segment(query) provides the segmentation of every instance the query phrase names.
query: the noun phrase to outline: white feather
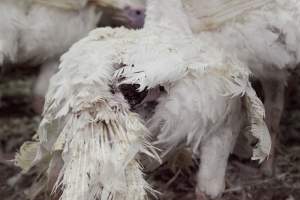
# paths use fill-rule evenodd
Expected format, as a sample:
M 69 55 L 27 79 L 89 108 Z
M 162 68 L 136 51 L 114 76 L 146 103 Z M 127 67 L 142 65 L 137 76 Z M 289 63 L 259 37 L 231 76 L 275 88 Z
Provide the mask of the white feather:
M 121 64 L 118 56 L 122 53 L 123 48 L 121 36 L 128 35 L 135 32 L 121 28 L 115 29 L 106 28 L 97 30 L 91 33 L 89 37 L 74 45 L 68 53 L 63 56 L 59 73 L 52 78 L 47 96 L 44 114 L 39 131 L 40 147 L 36 158 L 34 162 L 37 163 L 50 154 L 62 151 L 63 166 L 56 184 L 56 189 L 61 188 L 63 191 L 61 200 L 88 199 L 107 199 L 111 200 L 126 199 L 133 199 L 140 200 L 146 198 L 146 191 L 152 192 L 151 187 L 145 182 L 141 168 L 136 156 L 140 153 L 157 158 L 154 150 L 147 141 L 148 131 L 136 114 L 131 113 L 127 103 L 119 93 L 111 94 L 112 75 L 115 67 Z

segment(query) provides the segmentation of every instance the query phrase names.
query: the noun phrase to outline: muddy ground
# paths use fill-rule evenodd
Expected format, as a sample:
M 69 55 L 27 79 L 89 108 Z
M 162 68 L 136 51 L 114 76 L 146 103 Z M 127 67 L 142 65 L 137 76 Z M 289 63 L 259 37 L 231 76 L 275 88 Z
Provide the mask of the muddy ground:
M 293 74 L 293 85 L 287 95 L 286 99 L 287 103 L 281 125 L 281 130 L 280 143 L 277 147 L 276 174 L 274 177 L 265 177 L 260 175 L 257 164 L 249 161 L 242 161 L 233 156 L 230 159 L 230 163 L 227 171 L 226 190 L 221 199 L 226 200 L 300 200 L 300 97 L 300 77 L 298 72 Z M 33 180 L 32 176 L 26 176 L 20 184 L 11 184 L 19 171 L 9 160 L 13 159 L 15 153 L 23 142 L 30 139 L 34 135 L 37 128 L 40 117 L 34 113 L 31 107 L 32 103 L 31 89 L 38 72 L 37 68 L 24 69 L 11 70 L 0 77 L 0 93 L 2 97 L 0 105 L 0 200 L 26 200 L 25 192 Z M 190 200 L 195 199 L 194 193 L 196 164 L 184 170 L 171 170 L 166 166 L 161 167 L 160 169 L 150 174 L 148 178 L 153 184 L 157 190 L 161 192 L 158 199 L 169 200 Z

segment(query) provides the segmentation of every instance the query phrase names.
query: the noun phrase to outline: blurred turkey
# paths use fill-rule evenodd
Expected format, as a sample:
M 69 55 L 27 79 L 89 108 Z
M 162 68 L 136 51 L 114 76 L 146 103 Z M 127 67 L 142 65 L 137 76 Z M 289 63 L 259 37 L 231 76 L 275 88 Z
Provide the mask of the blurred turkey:
M 117 1 L 100 1 L 90 2 L 87 0 L 35 0 L 31 1 L 19 0 L 3 0 L 0 4 L 0 61 L 0 67 L 19 64 L 30 65 L 41 65 L 41 71 L 34 89 L 35 105 L 36 110 L 41 110 L 49 79 L 57 70 L 60 56 L 69 49 L 71 45 L 83 37 L 87 35 L 88 32 L 97 27 L 104 11 L 109 9 L 114 11 L 109 13 L 130 28 L 141 27 L 144 18 L 143 13 L 142 0 L 138 2 L 134 0 L 122 1 L 122 4 Z
M 185 4 L 185 9 L 189 15 L 189 21 L 194 33 L 198 33 L 203 37 L 213 38 L 220 43 L 222 47 L 231 52 L 237 54 L 238 58 L 247 65 L 255 77 L 261 82 L 264 94 L 264 101 L 266 112 L 266 121 L 272 137 L 272 149 L 270 157 L 264 164 L 262 169 L 266 175 L 270 175 L 274 174 L 274 156 L 277 136 L 280 129 L 279 126 L 284 105 L 284 92 L 290 70 L 294 69 L 299 64 L 300 54 L 299 46 L 300 42 L 300 2 L 296 0 L 216 0 L 209 1 L 203 0 L 184 0 Z
M 147 198 L 147 191 L 152 191 L 144 179 L 139 162 L 144 157 L 157 158 L 154 148 L 147 141 L 149 128 L 155 145 L 163 150 L 163 159 L 170 158 L 179 147 L 191 147 L 195 156 L 202 158 L 197 180 L 198 184 L 197 188 L 198 200 L 206 194 L 214 198 L 221 194 L 225 186 L 224 179 L 228 157 L 238 135 L 244 127 L 248 127 L 249 133 L 257 138 L 258 142 L 254 149 L 253 158 L 262 161 L 268 155 L 270 148 L 270 140 L 264 120 L 264 108 L 248 81 L 249 71 L 234 56 L 223 51 L 214 40 L 193 35 L 183 8 L 181 0 L 148 0 L 145 28 L 138 30 L 131 30 L 123 28 L 99 28 L 77 43 L 63 56 L 59 71 L 52 79 L 47 95 L 43 119 L 38 130 L 39 141 L 25 144 L 16 158 L 16 163 L 26 171 L 36 164 L 43 172 L 47 171 L 49 188 L 57 180 L 55 189 L 62 189 L 61 200 L 95 199 L 110 200 L 132 199 L 141 200 Z M 123 85 L 135 85 L 140 93 L 146 89 L 151 91 L 159 89 L 162 93 L 151 92 L 145 99 L 159 98 L 155 112 L 147 123 L 147 129 L 142 122 L 142 115 L 131 112 L 129 104 L 121 92 Z

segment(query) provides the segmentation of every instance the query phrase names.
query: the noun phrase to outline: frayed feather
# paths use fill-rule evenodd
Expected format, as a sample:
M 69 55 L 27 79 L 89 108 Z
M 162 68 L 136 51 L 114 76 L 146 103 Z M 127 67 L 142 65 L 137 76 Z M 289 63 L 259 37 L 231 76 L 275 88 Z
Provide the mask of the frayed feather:
M 250 128 L 249 133 L 259 140 L 258 141 L 253 150 L 252 160 L 257 160 L 261 163 L 262 162 L 269 156 L 271 149 L 271 140 L 270 136 L 269 131 L 265 122 L 265 112 L 263 104 L 257 96 L 256 93 L 252 87 L 250 83 L 248 83 L 248 86 L 245 95 L 245 101 L 248 118 L 250 124 Z
M 147 190 L 154 192 L 151 188 L 145 181 L 142 174 L 141 167 L 136 159 L 138 153 L 144 153 L 148 156 L 153 157 L 157 156 L 150 144 L 146 142 L 145 134 L 147 130 L 139 119 L 137 115 L 129 112 L 127 107 L 122 106 L 112 100 L 97 99 L 96 101 L 88 104 L 80 111 L 72 114 L 61 134 L 64 135 L 65 141 L 62 156 L 64 161 L 64 165 L 55 188 L 62 188 L 62 194 L 61 199 L 65 200 L 82 199 L 88 199 L 92 200 L 100 197 L 105 200 L 132 199 L 140 200 L 145 199 Z
M 32 141 L 34 142 L 25 142 L 21 147 L 19 151 L 16 155 L 14 161 L 15 161 L 15 165 L 21 168 L 22 169 L 22 173 L 26 173 L 27 172 L 32 168 L 32 164 L 35 158 L 39 144 L 37 141 Z

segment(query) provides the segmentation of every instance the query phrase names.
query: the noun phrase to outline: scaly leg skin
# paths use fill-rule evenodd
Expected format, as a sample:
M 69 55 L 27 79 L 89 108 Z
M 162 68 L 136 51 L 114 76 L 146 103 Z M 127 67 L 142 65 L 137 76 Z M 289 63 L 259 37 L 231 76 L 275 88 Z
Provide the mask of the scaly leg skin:
M 41 70 L 37 79 L 35 83 L 34 89 L 33 102 L 33 108 L 36 113 L 41 114 L 43 110 L 43 108 L 45 97 L 49 84 L 49 82 L 52 76 L 54 75 L 58 68 L 59 63 L 58 58 L 57 60 L 49 61 L 45 63 L 41 66 Z
M 0 69 L 3 70 L 5 66 L 4 66 L 6 62 L 12 63 L 16 63 L 17 62 L 18 44 L 18 33 L 17 28 L 13 29 L 10 27 L 13 25 L 8 26 L 7 24 L 2 24 L 3 20 L 0 16 L 0 22 L 1 26 L 0 33 Z M 11 23 L 11 20 L 7 21 L 9 22 L 4 22 L 7 23 Z M 0 8 L 0 14 L 2 10 Z
M 53 190 L 58 177 L 59 177 L 59 174 L 63 166 L 63 161 L 61 157 L 61 152 L 55 152 L 54 154 L 53 152 L 53 157 L 50 163 L 47 176 L 48 176 L 47 190 L 51 200 L 59 200 L 61 193 L 60 187 L 59 189 L 58 187 L 56 191 Z
M 4 62 L 4 55 L 0 50 L 0 68 L 2 69 Z
M 277 137 L 280 131 L 280 122 L 284 106 L 284 91 L 285 89 L 284 82 L 279 80 L 267 80 L 269 81 L 264 80 L 263 82 L 262 80 L 263 91 L 264 89 L 265 102 L 264 102 L 266 113 L 266 122 L 270 132 L 272 141 L 272 145 L 270 154 L 268 160 L 265 161 L 262 166 L 262 173 L 267 176 L 273 176 L 275 173 L 275 168 L 274 164 L 275 158 L 275 149 L 277 141 Z
M 0 39 L 0 73 L 4 71 L 4 65 L 5 57 L 3 45 L 3 41 L 2 43 Z
M 202 192 L 197 191 L 196 194 L 196 200 L 208 200 L 208 199 L 204 193 Z
M 203 143 L 201 146 L 201 153 L 200 157 L 201 161 L 199 171 L 197 177 L 197 186 L 196 190 L 197 200 L 206 200 L 205 194 L 212 198 L 216 198 L 221 195 L 225 188 L 225 176 L 228 159 L 230 153 L 233 145 L 236 138 L 232 133 L 231 129 L 225 127 L 220 135 L 213 135 L 205 141 Z
M 0 43 L 0 79 L 2 75 L 2 74 L 4 71 L 4 65 L 3 67 L 4 63 L 4 55 L 1 50 L 1 40 Z M 0 91 L 0 106 L 1 108 L 2 95 Z

